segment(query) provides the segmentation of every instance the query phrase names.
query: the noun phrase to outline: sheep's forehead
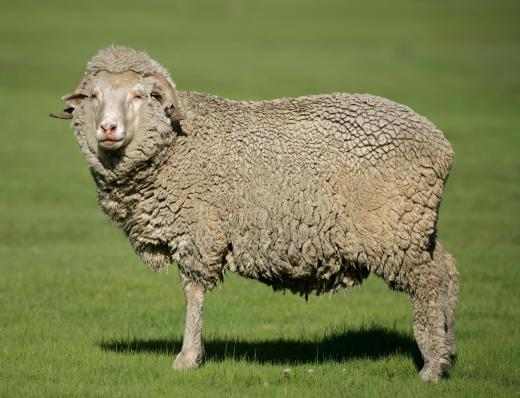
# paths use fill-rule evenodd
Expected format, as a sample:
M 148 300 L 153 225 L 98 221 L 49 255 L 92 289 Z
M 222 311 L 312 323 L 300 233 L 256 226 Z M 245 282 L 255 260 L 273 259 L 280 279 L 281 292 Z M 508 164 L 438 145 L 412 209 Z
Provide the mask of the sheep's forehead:
M 128 71 L 120 73 L 111 73 L 104 71 L 100 71 L 97 75 L 95 80 L 98 86 L 105 87 L 114 90 L 118 90 L 127 88 L 131 88 L 135 86 L 140 83 L 142 79 L 140 75 L 132 71 Z

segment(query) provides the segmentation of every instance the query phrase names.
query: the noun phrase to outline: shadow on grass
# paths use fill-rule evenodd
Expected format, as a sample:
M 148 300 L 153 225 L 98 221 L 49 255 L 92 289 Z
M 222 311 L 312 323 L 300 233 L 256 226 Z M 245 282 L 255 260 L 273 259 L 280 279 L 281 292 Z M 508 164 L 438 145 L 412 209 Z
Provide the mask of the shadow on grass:
M 320 338 L 281 339 L 250 341 L 239 338 L 216 336 L 205 337 L 205 360 L 220 361 L 228 359 L 244 360 L 258 363 L 281 364 L 293 364 L 322 363 L 328 361 L 342 362 L 347 360 L 364 358 L 377 359 L 393 355 L 399 355 L 411 358 L 418 370 L 422 367 L 423 361 L 415 340 L 409 335 L 390 329 L 373 327 L 355 330 L 334 331 Z M 98 343 L 103 350 L 125 354 L 145 352 L 172 355 L 180 350 L 182 343 L 181 339 L 115 339 Z

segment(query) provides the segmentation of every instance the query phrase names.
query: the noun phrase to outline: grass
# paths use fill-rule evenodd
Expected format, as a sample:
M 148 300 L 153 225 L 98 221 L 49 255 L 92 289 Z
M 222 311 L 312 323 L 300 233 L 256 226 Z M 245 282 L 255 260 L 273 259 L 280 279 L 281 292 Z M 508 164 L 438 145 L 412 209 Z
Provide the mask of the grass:
M 0 18 L 0 246 L 0 397 L 109 396 L 238 396 L 513 396 L 520 396 L 520 294 L 520 154 L 520 43 L 519 6 L 517 1 L 319 1 L 174 1 L 78 2 L 35 1 L 3 3 Z M 72 89 L 94 51 L 112 42 L 147 50 L 171 71 L 180 89 L 203 91 L 238 99 L 258 99 L 338 91 L 374 93 L 407 104 L 436 123 L 455 147 L 456 161 L 441 208 L 440 238 L 457 259 L 461 283 L 460 305 L 457 315 L 458 359 L 447 379 L 435 385 L 419 383 L 417 371 L 422 362 L 412 335 L 411 306 L 406 296 L 388 290 L 381 281 L 370 277 L 363 287 L 330 297 L 310 297 L 308 303 L 299 297 L 272 292 L 268 287 L 230 275 L 207 299 L 205 311 L 206 365 L 198 371 L 176 372 L 169 367 L 181 343 L 184 315 L 183 300 L 176 269 L 156 275 L 139 262 L 122 233 L 106 219 L 96 204 L 94 186 L 68 124 L 47 118 L 47 112 L 62 109 L 59 97 Z

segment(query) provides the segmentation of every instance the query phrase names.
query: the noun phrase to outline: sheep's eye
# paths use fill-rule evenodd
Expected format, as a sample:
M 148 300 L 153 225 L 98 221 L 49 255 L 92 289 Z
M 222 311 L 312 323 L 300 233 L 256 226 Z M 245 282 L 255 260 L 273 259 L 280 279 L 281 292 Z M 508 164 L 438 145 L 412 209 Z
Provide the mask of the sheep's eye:
M 153 91 L 150 95 L 153 99 L 158 101 L 161 102 L 163 101 L 163 97 L 160 93 Z
M 134 100 L 138 99 L 142 99 L 142 96 L 137 94 L 135 95 L 134 95 L 132 99 Z

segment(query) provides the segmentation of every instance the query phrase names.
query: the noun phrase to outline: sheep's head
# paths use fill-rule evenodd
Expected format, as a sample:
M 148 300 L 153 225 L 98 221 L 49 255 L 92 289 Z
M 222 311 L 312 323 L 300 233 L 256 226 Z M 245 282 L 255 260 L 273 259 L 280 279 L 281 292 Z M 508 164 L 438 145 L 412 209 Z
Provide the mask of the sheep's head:
M 119 73 L 112 73 L 105 71 L 100 71 L 93 75 L 86 74 L 74 92 L 61 98 L 69 105 L 62 114 L 53 116 L 63 118 L 71 118 L 75 109 L 82 105 L 82 109 L 88 109 L 93 116 L 95 129 L 90 132 L 91 137 L 87 137 L 88 141 L 95 139 L 97 144 L 101 149 L 109 151 L 117 150 L 126 146 L 137 136 L 142 122 L 146 117 L 148 107 L 152 106 L 154 102 L 163 109 L 164 115 L 173 121 L 182 119 L 177 98 L 174 88 L 165 76 L 158 74 L 145 77 L 133 71 L 127 71 Z
M 174 125 L 184 118 L 174 84 L 166 70 L 146 54 L 126 47 L 110 47 L 99 52 L 87 65 L 87 71 L 73 92 L 62 97 L 68 106 L 62 113 L 50 115 L 64 119 L 73 119 L 73 126 L 81 148 L 92 168 L 100 174 L 112 176 L 117 179 L 141 163 L 152 159 L 173 140 L 178 130 Z

